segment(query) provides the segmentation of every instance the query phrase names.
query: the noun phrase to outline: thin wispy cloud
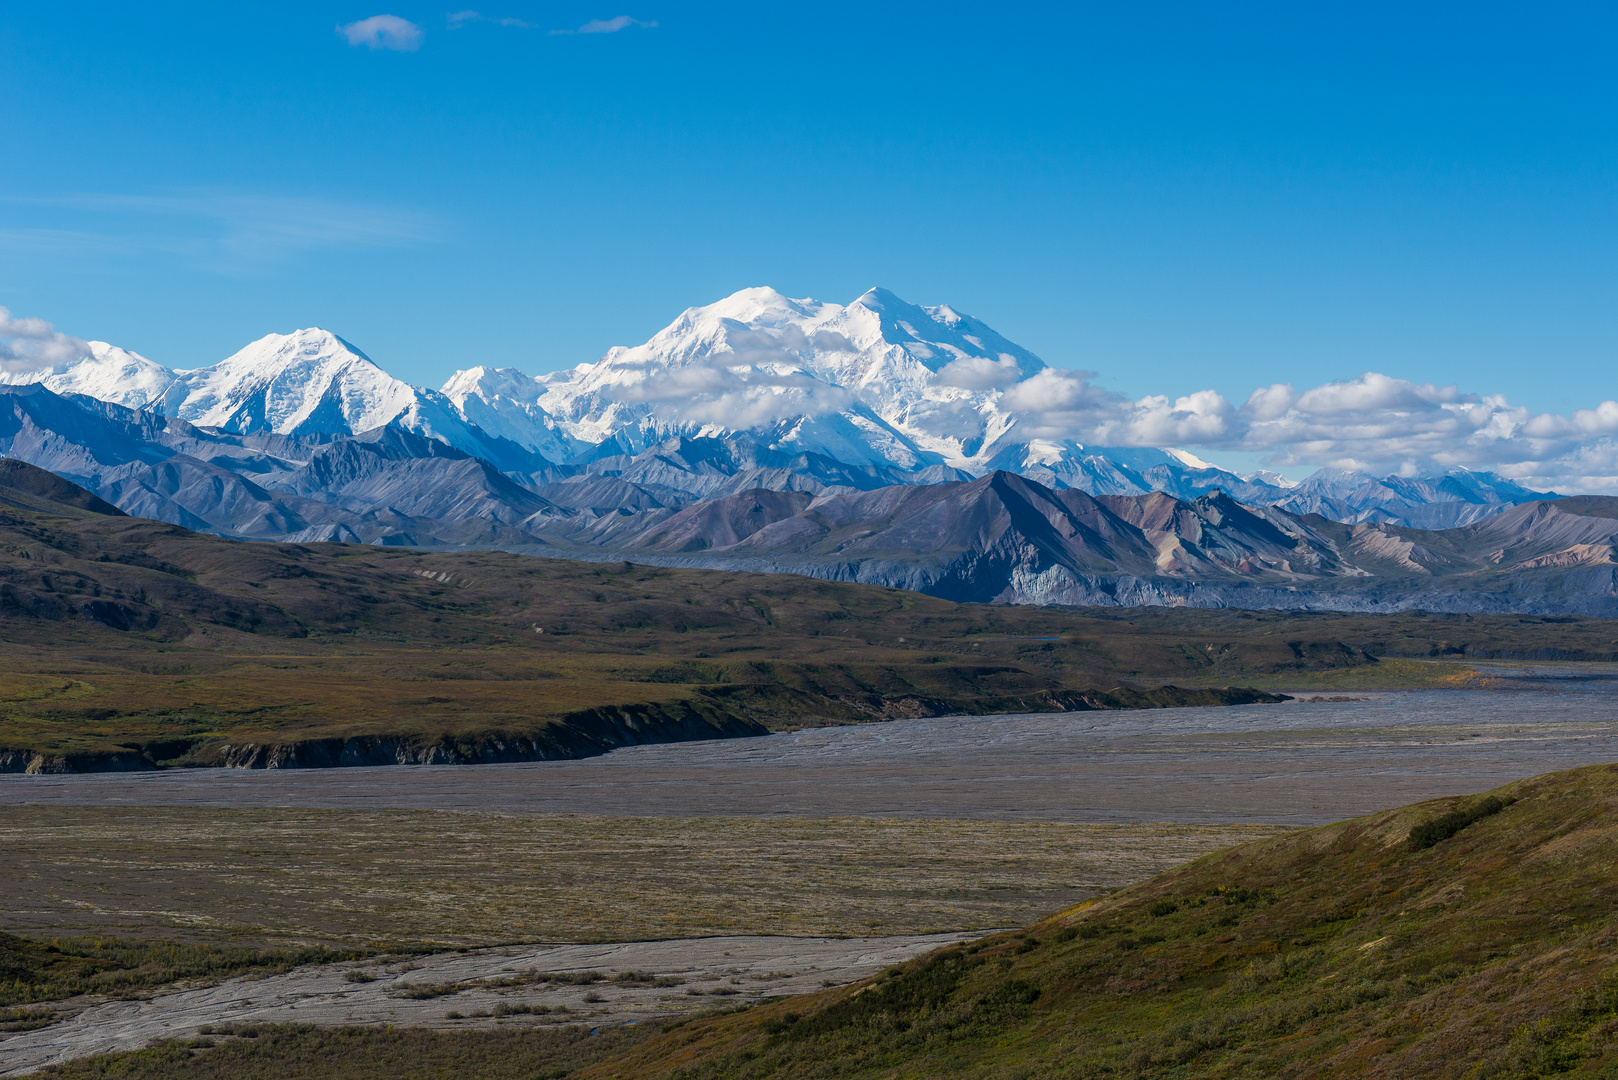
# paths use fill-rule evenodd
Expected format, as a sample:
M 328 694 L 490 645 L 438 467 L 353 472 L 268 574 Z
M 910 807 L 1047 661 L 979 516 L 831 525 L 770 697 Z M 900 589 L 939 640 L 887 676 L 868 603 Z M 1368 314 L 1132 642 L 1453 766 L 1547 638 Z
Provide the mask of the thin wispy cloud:
M 592 20 L 575 29 L 559 29 L 549 31 L 553 35 L 611 34 L 633 27 L 648 29 L 658 27 L 658 22 L 637 20 L 627 15 L 620 15 L 612 18 Z
M 523 29 L 543 29 L 543 26 L 517 18 L 488 16 L 475 10 L 463 10 L 447 14 L 446 19 L 447 27 L 452 30 L 461 28 L 470 23 L 481 23 Z
M 100 259 L 168 254 L 226 273 L 261 267 L 317 250 L 408 246 L 433 241 L 443 234 L 436 220 L 416 210 L 306 197 L 267 195 L 226 190 L 203 189 L 156 194 L 95 193 L 64 196 L 6 198 L 0 204 L 70 218 L 70 227 L 0 227 L 4 250 L 48 256 Z
M 566 36 L 586 34 L 609 34 L 632 28 L 652 29 L 659 25 L 654 21 L 639 20 L 627 15 L 620 15 L 612 18 L 592 20 L 576 28 L 568 29 L 551 29 L 547 32 L 553 36 Z M 478 23 L 530 30 L 543 30 L 543 25 L 519 18 L 488 15 L 473 9 L 467 9 L 446 14 L 446 26 L 452 30 L 462 28 L 470 24 Z
M 381 14 L 337 26 L 336 31 L 352 46 L 363 46 L 373 50 L 409 52 L 419 50 L 424 34 L 417 25 L 403 18 L 389 14 Z

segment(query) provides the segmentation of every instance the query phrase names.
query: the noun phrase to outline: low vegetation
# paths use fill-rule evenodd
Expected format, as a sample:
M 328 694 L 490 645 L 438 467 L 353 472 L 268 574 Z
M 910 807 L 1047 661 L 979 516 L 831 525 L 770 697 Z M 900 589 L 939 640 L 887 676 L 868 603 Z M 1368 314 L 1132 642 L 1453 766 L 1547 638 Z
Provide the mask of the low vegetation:
M 1618 875 L 1618 766 L 1601 766 L 1520 781 L 1479 799 L 1445 799 L 1253 843 L 1211 856 L 1019 931 L 940 951 L 860 984 L 687 1025 L 584 1071 L 596 1078 L 853 1077 L 1513 1077 L 1611 1075 L 1618 1066 L 1618 920 L 1611 900 Z M 1453 813 L 1470 822 L 1464 829 L 1422 828 Z
M 366 955 L 358 951 L 316 947 L 261 949 L 104 936 L 64 937 L 38 941 L 0 932 L 0 1007 L 55 1001 L 86 994 L 115 998 L 136 996 L 153 988 L 181 981 L 193 982 L 216 981 L 249 972 L 265 974 L 285 972 L 301 964 L 334 962 Z M 14 1009 L 6 1022 L 27 1024 L 32 1012 Z
M 348 948 L 454 947 L 540 941 L 638 940 L 723 934 L 862 935 L 985 929 L 1015 925 L 1206 853 L 1276 831 L 1273 827 L 1214 825 L 1076 825 L 1064 823 L 785 817 L 614 818 L 559 814 L 525 816 L 467 812 L 125 807 L 15 806 L 0 810 L 7 849 L 0 890 L 6 929 L 31 936 L 164 937 L 235 947 L 319 943 Z
M 659 1023 L 599 1029 L 581 1025 L 485 1031 L 452 1032 L 368 1027 L 327 1028 L 299 1025 L 228 1026 L 193 1039 L 171 1041 L 140 1051 L 100 1056 L 44 1069 L 32 1075 L 51 1080 L 248 1080 L 521 1080 L 563 1077 L 661 1032 Z
M 1413 826 L 1409 835 L 1409 842 L 1414 850 L 1423 850 L 1452 837 L 1464 829 L 1480 820 L 1503 810 L 1508 803 L 1494 796 L 1489 796 L 1470 808 L 1454 810 Z

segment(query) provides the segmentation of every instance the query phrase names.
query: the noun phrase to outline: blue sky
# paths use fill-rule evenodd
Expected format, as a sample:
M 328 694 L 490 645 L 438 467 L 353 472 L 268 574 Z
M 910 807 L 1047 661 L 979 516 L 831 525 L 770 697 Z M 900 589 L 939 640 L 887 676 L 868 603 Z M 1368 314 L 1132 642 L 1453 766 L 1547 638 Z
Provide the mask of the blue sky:
M 1100 385 L 1134 396 L 1213 389 L 1240 404 L 1256 386 L 1289 381 L 1303 388 L 1373 370 L 1563 413 L 1618 396 L 1618 20 L 1611 5 L 1341 4 L 743 5 L 614 0 L 614 6 L 512 2 L 451 23 L 458 6 L 387 2 L 385 8 L 345 3 L 194 5 L 11 3 L 0 16 L 0 89 L 8 166 L 0 175 L 0 305 L 182 368 L 213 362 L 264 333 L 317 324 L 343 334 L 399 376 L 430 385 L 475 362 L 549 371 L 643 340 L 682 310 L 754 284 L 844 302 L 879 283 L 918 303 L 952 303 L 1060 366 L 1097 371 Z M 407 51 L 353 44 L 335 28 L 386 13 L 420 28 Z M 559 33 L 623 15 L 617 32 Z

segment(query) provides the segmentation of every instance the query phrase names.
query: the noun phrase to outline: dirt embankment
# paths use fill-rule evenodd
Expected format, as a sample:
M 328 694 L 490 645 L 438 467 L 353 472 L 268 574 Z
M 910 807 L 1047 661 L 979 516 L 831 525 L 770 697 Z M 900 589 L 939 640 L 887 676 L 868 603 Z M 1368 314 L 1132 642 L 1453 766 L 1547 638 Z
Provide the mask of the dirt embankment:
M 54 753 L 30 749 L 0 748 L 0 773 L 46 774 L 137 771 L 176 767 L 275 768 L 325 768 L 414 764 L 433 765 L 484 764 L 576 759 L 599 755 L 625 746 L 761 736 L 774 730 L 908 718 L 1024 712 L 1058 712 L 1275 703 L 1288 698 L 1250 688 L 1185 688 L 1165 686 L 1147 689 L 1115 688 L 1110 691 L 1047 691 L 1014 697 L 826 697 L 766 687 L 728 687 L 685 701 L 606 706 L 572 712 L 529 733 L 492 732 L 474 735 L 376 734 L 279 741 L 198 740 L 179 757 L 166 756 L 158 745 L 102 751 Z

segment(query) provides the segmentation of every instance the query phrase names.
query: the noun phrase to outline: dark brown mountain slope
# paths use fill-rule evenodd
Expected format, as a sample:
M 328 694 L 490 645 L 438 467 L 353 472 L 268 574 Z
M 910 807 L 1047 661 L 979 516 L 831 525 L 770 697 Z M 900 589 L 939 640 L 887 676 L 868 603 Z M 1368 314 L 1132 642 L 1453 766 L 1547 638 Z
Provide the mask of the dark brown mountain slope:
M 1271 508 L 1245 506 L 1219 491 L 1185 502 L 1160 492 L 1136 496 L 1092 496 L 1072 488 L 1054 491 L 1015 473 L 995 473 L 971 481 L 829 494 L 746 492 L 684 507 L 602 518 L 530 519 L 523 527 L 558 548 L 614 550 L 653 564 L 742 568 L 902 587 L 958 601 L 1081 606 L 1179 606 L 1391 612 L 1409 610 L 1618 615 L 1617 500 L 1595 497 L 1526 503 L 1469 527 L 1432 531 L 1369 523 L 1348 524 Z
M 86 515 L 126 516 L 123 511 L 82 488 L 47 471 L 14 459 L 0 459 L 0 505 L 25 510 L 32 510 L 70 517 Z

